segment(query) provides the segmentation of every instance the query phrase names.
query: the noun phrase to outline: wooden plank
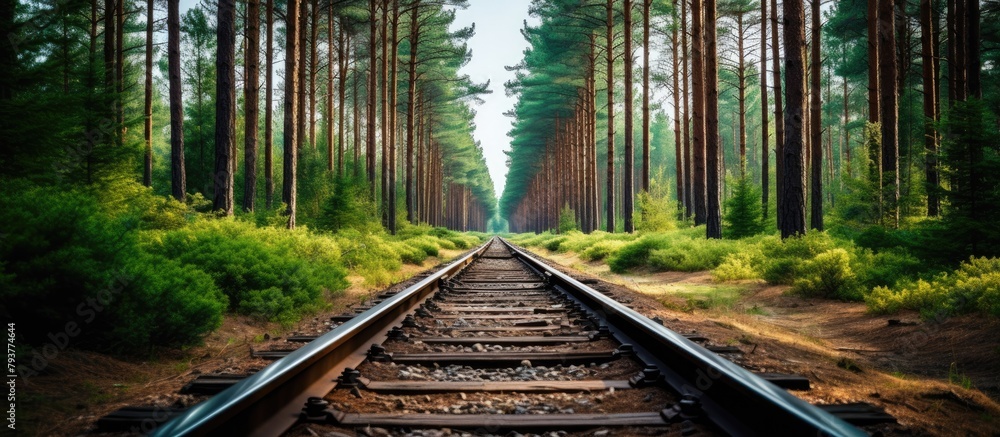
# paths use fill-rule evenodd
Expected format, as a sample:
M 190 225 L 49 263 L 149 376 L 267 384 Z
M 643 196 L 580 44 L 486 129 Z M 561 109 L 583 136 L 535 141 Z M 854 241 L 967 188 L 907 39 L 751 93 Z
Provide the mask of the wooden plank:
M 478 327 L 452 328 L 448 327 L 440 328 L 434 328 L 441 331 L 464 332 L 517 332 L 540 331 L 552 331 L 561 329 L 563 327 L 559 325 L 550 325 L 546 324 L 541 326 L 513 326 L 491 327 Z M 568 328 L 571 325 L 567 325 Z
M 439 305 L 440 311 L 457 312 L 484 313 L 494 313 L 515 312 L 534 313 L 535 307 L 485 307 L 450 305 Z
M 382 393 L 414 394 L 458 392 L 509 392 L 532 393 L 592 391 L 598 392 L 607 390 L 611 388 L 618 390 L 633 389 L 627 380 L 583 380 L 581 381 L 505 381 L 501 382 L 489 381 L 438 382 L 432 381 L 370 381 L 364 383 L 366 390 Z
M 183 387 L 179 392 L 183 394 L 191 394 L 212 395 L 216 394 L 251 375 L 249 374 L 203 374 L 198 377 Z
M 479 320 L 483 319 L 494 320 L 528 320 L 553 319 L 566 318 L 566 313 L 556 313 L 536 314 L 532 313 L 530 314 L 514 314 L 510 315 L 484 314 L 433 314 L 433 318 L 438 319 L 454 319 Z
M 494 429 L 576 429 L 609 426 L 667 426 L 660 412 L 643 412 L 638 413 L 604 414 L 422 414 L 360 414 L 354 413 L 342 414 L 339 424 L 345 426 L 411 427 L 450 428 L 480 428 L 487 425 Z
M 585 352 L 520 352 L 511 354 L 494 352 L 448 353 L 396 353 L 390 354 L 392 362 L 399 364 L 423 364 L 430 365 L 434 363 L 445 364 L 485 365 L 493 367 L 500 367 L 519 366 L 524 360 L 528 360 L 534 365 L 545 365 L 600 362 L 606 362 L 617 358 L 612 349 L 607 351 Z
M 882 409 L 871 404 L 865 403 L 848 403 L 850 404 L 828 405 L 817 405 L 817 407 L 853 425 L 859 426 L 872 425 L 886 423 L 896 423 L 897 421 L 894 417 L 888 414 Z
M 577 335 L 575 336 L 531 336 L 509 337 L 462 337 L 458 338 L 442 337 L 411 337 L 410 341 L 421 341 L 427 344 L 443 344 L 470 345 L 478 343 L 482 344 L 499 345 L 544 345 L 587 342 L 591 341 L 590 337 Z

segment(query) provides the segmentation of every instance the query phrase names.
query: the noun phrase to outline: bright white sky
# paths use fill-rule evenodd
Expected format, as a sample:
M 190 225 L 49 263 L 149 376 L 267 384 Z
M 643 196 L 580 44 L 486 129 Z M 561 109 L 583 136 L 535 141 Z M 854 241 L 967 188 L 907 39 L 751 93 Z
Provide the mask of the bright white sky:
M 516 100 L 505 96 L 504 82 L 513 78 L 513 74 L 503 67 L 519 63 L 528 44 L 520 34 L 531 0 L 469 0 L 469 7 L 456 13 L 455 29 L 476 23 L 476 35 L 468 42 L 474 57 L 460 72 L 469 75 L 474 82 L 482 83 L 490 79 L 493 93 L 482 97 L 485 103 L 474 108 L 477 112 L 475 137 L 483 146 L 484 154 L 498 197 L 502 194 L 507 169 L 504 151 L 510 149 L 510 140 L 506 134 L 510 129 L 512 120 L 502 114 L 513 108 Z M 180 12 L 182 17 L 186 10 L 196 5 L 198 0 L 180 0 Z
M 476 35 L 468 42 L 473 54 L 472 61 L 460 71 L 469 75 L 474 82 L 480 83 L 490 80 L 491 94 L 483 96 L 484 104 L 474 108 L 477 112 L 475 138 L 481 142 L 498 198 L 502 194 L 507 170 L 505 150 L 510 149 L 510 138 L 506 135 L 511 127 L 511 119 L 502 114 L 515 106 L 516 99 L 505 96 L 504 83 L 514 77 L 513 72 L 506 71 L 504 67 L 517 64 L 521 60 L 524 49 L 529 45 L 520 33 L 524 20 L 528 18 L 528 7 L 531 0 L 470 0 L 468 9 L 457 11 L 455 25 L 461 27 L 476 23 Z

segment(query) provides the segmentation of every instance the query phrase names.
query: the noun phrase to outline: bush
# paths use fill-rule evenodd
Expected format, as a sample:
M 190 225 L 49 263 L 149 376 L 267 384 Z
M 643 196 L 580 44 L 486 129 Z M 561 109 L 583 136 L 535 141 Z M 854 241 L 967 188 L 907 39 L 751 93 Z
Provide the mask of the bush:
M 288 231 L 254 227 L 250 224 L 224 219 L 199 222 L 181 230 L 168 232 L 156 243 L 149 246 L 150 251 L 200 269 L 210 274 L 217 285 L 229 299 L 229 308 L 264 319 L 288 321 L 305 312 L 311 311 L 318 307 L 324 290 L 337 290 L 346 287 L 346 272 L 332 262 L 340 256 L 332 241 L 326 241 L 327 253 L 308 255 L 309 251 L 316 251 L 317 247 L 298 248 Z M 273 290 L 281 290 L 280 298 Z M 316 262 L 325 257 L 325 263 Z
M 334 191 L 323 206 L 322 213 L 316 221 L 317 228 L 333 231 L 344 229 L 354 229 L 368 233 L 380 232 L 383 230 L 380 220 L 377 204 L 369 198 L 367 182 L 361 178 L 349 177 L 345 176 L 337 179 L 334 183 Z
M 117 350 L 132 353 L 149 350 L 152 346 L 169 347 L 182 347 L 200 342 L 203 336 L 219 327 L 227 304 L 226 296 L 218 289 L 209 275 L 193 267 L 161 257 L 146 255 L 131 259 L 123 272 L 129 280 L 119 296 L 121 300 L 110 305 L 113 318 L 109 337 L 105 340 Z
M 668 183 L 662 182 L 655 178 L 650 181 L 650 192 L 641 191 L 638 195 L 636 204 L 638 211 L 636 215 L 636 230 L 643 232 L 661 232 L 676 229 L 676 217 L 678 209 L 676 203 L 672 200 Z
M 846 250 L 839 248 L 820 253 L 814 259 L 803 262 L 799 276 L 794 282 L 793 291 L 806 296 L 821 297 L 829 298 L 834 297 L 853 300 L 861 297 L 857 292 L 854 273 L 850 266 L 850 256 Z
M 125 261 L 137 255 L 136 244 L 131 226 L 101 212 L 98 202 L 92 197 L 80 191 L 36 187 L 25 183 L 13 182 L 5 186 L 7 193 L 0 197 L 0 223 L 4 227 L 0 239 L 0 313 L 6 321 L 17 323 L 19 335 L 29 343 L 47 341 L 45 334 L 75 318 L 77 305 L 107 289 L 121 273 Z M 103 349 L 108 344 L 97 344 L 96 348 Z M 94 334 L 90 330 L 83 335 Z
M 744 280 L 757 279 L 761 276 L 759 267 L 763 264 L 764 259 L 763 254 L 757 246 L 751 246 L 743 250 L 737 251 L 729 254 L 724 257 L 722 262 L 717 268 L 712 271 L 713 279 L 719 282 L 737 281 Z
M 560 247 L 560 244 L 566 241 L 568 237 L 560 236 L 548 240 L 544 244 L 545 249 L 552 251 L 559 251 Z
M 562 234 L 579 229 L 576 219 L 576 214 L 574 210 L 570 208 L 568 204 L 560 208 L 558 224 L 558 232 Z
M 591 245 L 580 254 L 581 258 L 591 261 L 598 261 L 614 255 L 623 247 L 627 244 L 627 242 L 618 240 L 602 240 Z
M 649 263 L 650 254 L 655 250 L 667 247 L 670 243 L 668 238 L 664 235 L 652 234 L 641 237 L 632 242 L 626 244 L 622 247 L 610 258 L 608 263 L 611 271 L 617 273 L 622 273 L 630 269 L 644 265 Z
M 864 298 L 872 311 L 882 313 L 890 313 L 903 309 L 919 310 L 924 317 L 934 317 L 976 312 L 1000 317 L 1000 258 L 974 258 L 962 263 L 958 269 L 951 274 L 945 273 L 940 274 L 930 281 L 921 280 L 904 284 L 896 289 L 885 287 L 877 287 Z

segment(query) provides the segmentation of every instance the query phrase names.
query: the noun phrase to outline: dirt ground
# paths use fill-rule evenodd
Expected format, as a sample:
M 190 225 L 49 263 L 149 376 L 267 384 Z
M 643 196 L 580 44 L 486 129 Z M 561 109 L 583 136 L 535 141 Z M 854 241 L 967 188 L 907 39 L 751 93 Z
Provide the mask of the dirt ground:
M 869 315 L 863 304 L 801 298 L 787 294 L 787 289 L 754 282 L 735 284 L 714 284 L 709 273 L 639 272 L 622 275 L 612 274 L 604 264 L 584 262 L 571 254 L 541 253 L 573 276 L 597 278 L 607 282 L 592 286 L 612 291 L 616 298 L 648 316 L 658 316 L 677 332 L 697 332 L 711 339 L 712 344 L 737 346 L 745 352 L 738 362 L 751 370 L 804 375 L 811 380 L 812 390 L 792 392 L 810 402 L 820 404 L 867 402 L 883 408 L 900 421 L 890 435 L 1000 435 L 1000 321 L 972 316 L 922 321 L 917 314 Z M 227 317 L 222 327 L 206 338 L 204 346 L 161 354 L 155 361 L 129 361 L 68 349 L 51 362 L 45 375 L 37 376 L 20 388 L 19 426 L 25 435 L 76 435 L 86 432 L 99 417 L 126 405 L 188 405 L 198 400 L 175 393 L 199 373 L 227 372 L 241 373 L 261 368 L 269 362 L 250 358 L 250 351 L 277 347 L 288 335 L 317 333 L 329 329 L 327 319 L 382 292 L 364 287 L 360 277 L 351 277 L 352 286 L 332 301 L 332 309 L 289 328 L 240 317 Z M 406 266 L 396 276 L 403 281 L 392 288 L 400 288 L 420 277 L 420 272 L 439 263 L 439 259 L 428 259 L 423 266 Z M 442 258 L 455 258 L 459 251 L 442 251 Z
M 574 255 L 541 251 L 541 255 L 553 261 L 553 265 L 575 276 L 596 278 L 615 284 L 610 287 L 619 300 L 633 300 L 629 304 L 644 315 L 661 317 L 668 327 L 680 332 L 697 332 L 710 338 L 712 343 L 737 346 L 745 353 L 738 363 L 754 371 L 798 374 L 810 378 L 812 390 L 791 392 L 814 404 L 866 402 L 880 407 L 900 421 L 890 434 L 1000 436 L 1000 320 L 974 316 L 922 320 L 917 313 L 902 313 L 889 316 L 869 314 L 863 303 L 810 299 L 789 294 L 787 286 L 769 286 L 763 283 L 715 284 L 708 272 L 635 272 L 624 275 L 614 274 L 604 263 L 583 261 Z

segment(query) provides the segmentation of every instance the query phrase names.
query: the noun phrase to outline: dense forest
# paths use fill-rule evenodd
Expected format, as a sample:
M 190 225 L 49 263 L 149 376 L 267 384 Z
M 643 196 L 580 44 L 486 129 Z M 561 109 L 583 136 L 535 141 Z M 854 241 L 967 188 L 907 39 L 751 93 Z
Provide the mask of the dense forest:
M 509 175 L 498 206 L 513 232 L 548 232 L 538 237 L 519 237 L 521 244 L 579 253 L 587 260 L 607 259 L 614 272 L 644 265 L 659 270 L 715 270 L 717 280 L 763 279 L 776 284 L 795 284 L 808 294 L 865 300 L 877 311 L 911 308 L 942 315 L 980 310 L 999 315 L 995 256 L 1000 255 L 1000 89 L 995 85 L 1000 44 L 1000 4 L 995 1 L 769 1 L 537 0 L 529 12 L 538 20 L 521 31 L 530 46 L 506 89 L 519 100 L 514 110 Z
M 479 145 L 474 139 L 473 107 L 490 86 L 458 73 L 472 55 L 466 44 L 476 29 L 454 26 L 455 12 L 467 6 L 465 0 L 293 1 L 214 1 L 195 4 L 181 13 L 180 1 L 61 1 L 4 0 L 0 9 L 0 33 L 9 37 L 0 46 L 0 175 L 6 192 L 0 202 L 0 296 L 0 313 L 17 323 L 26 343 L 46 341 L 45 333 L 80 315 L 87 326 L 76 346 L 120 352 L 143 352 L 154 346 L 184 346 L 217 327 L 225 311 L 288 322 L 323 305 L 323 296 L 345 288 L 347 272 L 360 274 L 371 285 L 386 285 L 401 262 L 417 263 L 441 249 L 468 248 L 480 239 L 446 230 L 483 231 L 496 212 L 494 189 Z M 83 317 L 93 298 L 99 315 Z

